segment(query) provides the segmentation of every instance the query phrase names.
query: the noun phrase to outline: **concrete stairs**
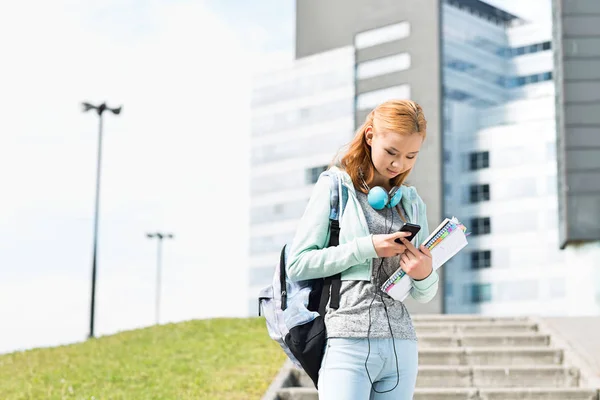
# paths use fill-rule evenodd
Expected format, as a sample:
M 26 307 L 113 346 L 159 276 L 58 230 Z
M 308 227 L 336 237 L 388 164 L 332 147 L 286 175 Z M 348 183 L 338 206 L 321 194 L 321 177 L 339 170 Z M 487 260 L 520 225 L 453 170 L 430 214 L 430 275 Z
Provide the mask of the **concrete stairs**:
M 579 367 L 571 363 L 565 355 L 568 350 L 558 345 L 550 333 L 545 332 L 539 321 L 523 318 L 512 319 L 453 315 L 413 316 L 419 340 L 419 372 L 414 400 L 508 400 L 512 399 L 543 400 L 600 400 L 598 386 L 590 385 Z M 279 387 L 272 387 L 263 400 L 318 400 L 318 395 L 311 381 L 303 372 L 288 366 L 286 383 L 280 378 Z

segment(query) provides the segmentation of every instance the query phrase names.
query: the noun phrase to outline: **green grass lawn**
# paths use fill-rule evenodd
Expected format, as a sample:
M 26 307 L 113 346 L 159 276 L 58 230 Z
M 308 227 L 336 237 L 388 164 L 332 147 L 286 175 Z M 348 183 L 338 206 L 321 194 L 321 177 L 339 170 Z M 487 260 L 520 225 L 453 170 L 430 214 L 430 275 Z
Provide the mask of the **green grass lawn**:
M 96 399 L 200 399 L 237 400 L 260 399 L 285 361 L 285 356 L 279 345 L 269 338 L 263 317 L 243 319 L 219 319 L 192 321 L 124 332 L 72 345 L 19 352 L 0 356 L 0 400 L 27 399 Z

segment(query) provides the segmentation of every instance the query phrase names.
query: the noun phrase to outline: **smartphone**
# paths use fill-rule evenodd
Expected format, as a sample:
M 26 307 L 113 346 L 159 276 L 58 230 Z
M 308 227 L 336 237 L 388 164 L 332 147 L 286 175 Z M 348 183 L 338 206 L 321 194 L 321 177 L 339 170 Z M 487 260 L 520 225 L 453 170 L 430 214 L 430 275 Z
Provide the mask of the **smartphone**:
M 406 223 L 401 227 L 400 232 L 409 232 L 412 234 L 409 236 L 405 238 L 410 242 L 411 241 L 412 241 L 421 228 L 419 225 L 408 223 Z M 394 241 L 402 245 L 402 241 L 398 238 Z

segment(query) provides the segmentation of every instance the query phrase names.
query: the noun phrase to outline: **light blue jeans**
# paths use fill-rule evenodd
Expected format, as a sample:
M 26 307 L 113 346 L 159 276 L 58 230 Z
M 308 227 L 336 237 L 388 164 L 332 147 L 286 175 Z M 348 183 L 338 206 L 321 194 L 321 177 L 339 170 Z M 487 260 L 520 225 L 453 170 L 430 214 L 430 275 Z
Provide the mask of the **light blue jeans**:
M 380 392 L 389 391 L 398 383 L 394 390 L 384 393 L 378 393 L 373 390 L 365 367 L 365 363 L 369 349 L 367 338 L 329 338 L 326 347 L 319 374 L 318 387 L 319 400 L 412 400 L 418 372 L 418 346 L 417 341 L 392 339 L 370 339 L 370 353 L 367 365 L 373 388 Z M 395 345 L 398 362 L 398 373 L 396 367 L 396 360 L 394 352 Z

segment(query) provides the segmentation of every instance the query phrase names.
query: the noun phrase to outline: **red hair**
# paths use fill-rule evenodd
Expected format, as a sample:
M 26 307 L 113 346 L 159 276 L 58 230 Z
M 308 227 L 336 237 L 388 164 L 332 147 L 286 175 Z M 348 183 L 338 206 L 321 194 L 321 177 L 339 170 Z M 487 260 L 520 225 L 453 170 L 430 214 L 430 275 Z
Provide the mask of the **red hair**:
M 375 169 L 371 159 L 371 148 L 367 143 L 365 133 L 370 126 L 375 133 L 382 132 L 393 132 L 403 135 L 420 134 L 425 140 L 426 134 L 426 120 L 422 108 L 416 102 L 408 100 L 390 100 L 379 105 L 368 114 L 362 126 L 357 130 L 353 139 L 350 143 L 347 151 L 341 160 L 341 166 L 350 176 L 356 188 L 362 192 L 367 193 L 366 189 L 361 184 L 360 171 L 362 170 L 365 181 L 370 188 L 374 178 Z M 409 170 L 390 180 L 390 185 L 400 187 L 412 170 Z

